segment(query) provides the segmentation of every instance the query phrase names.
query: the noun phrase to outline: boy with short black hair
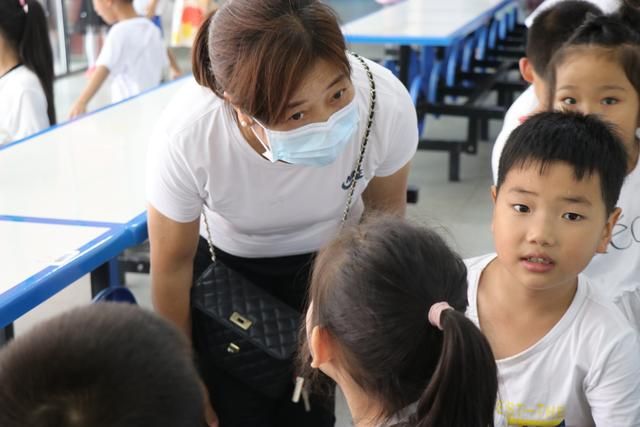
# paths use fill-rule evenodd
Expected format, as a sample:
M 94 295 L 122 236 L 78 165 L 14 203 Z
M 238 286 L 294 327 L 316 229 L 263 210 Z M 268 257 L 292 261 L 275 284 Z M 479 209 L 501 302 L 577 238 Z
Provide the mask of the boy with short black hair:
M 609 126 L 596 117 L 573 113 L 547 112 L 532 116 L 510 135 L 501 158 L 497 185 L 492 188 L 494 211 L 492 224 L 496 253 L 468 260 L 469 302 L 468 316 L 481 327 L 491 345 L 498 367 L 500 388 L 496 410 L 496 425 L 523 426 L 543 425 L 564 426 L 640 426 L 640 345 L 637 333 L 614 305 L 598 294 L 582 272 L 596 253 L 606 250 L 615 223 L 620 214 L 616 204 L 625 175 L 627 158 L 623 144 Z
M 168 65 L 167 51 L 159 28 L 148 19 L 138 15 L 134 8 L 131 0 L 93 0 L 94 7 L 99 16 L 108 24 L 112 25 L 96 62 L 96 66 L 85 88 L 72 107 L 69 116 L 73 118 L 86 112 L 88 103 L 106 80 L 110 76 L 111 84 L 111 101 L 114 103 L 138 94 L 159 84 Z
M 49 426 L 72 427 L 202 427 L 203 423 L 203 394 L 192 359 L 191 347 L 184 336 L 165 320 L 136 306 L 125 304 L 101 303 L 75 309 L 35 326 L 30 332 L 18 337 L 0 350 L 0 426 L 5 427 L 32 427 Z
M 527 33 L 526 57 L 519 59 L 520 71 L 524 79 L 531 84 L 514 102 L 509 108 L 504 119 L 503 127 L 494 144 L 492 155 L 492 168 L 494 183 L 497 179 L 500 156 L 509 134 L 529 115 L 537 111 L 541 111 L 545 108 L 548 89 L 545 79 L 546 69 L 554 52 L 558 50 L 570 37 L 573 33 L 586 19 L 590 15 L 602 15 L 602 11 L 592 1 L 578 0 L 564 0 L 551 7 L 547 8 L 536 16 Z

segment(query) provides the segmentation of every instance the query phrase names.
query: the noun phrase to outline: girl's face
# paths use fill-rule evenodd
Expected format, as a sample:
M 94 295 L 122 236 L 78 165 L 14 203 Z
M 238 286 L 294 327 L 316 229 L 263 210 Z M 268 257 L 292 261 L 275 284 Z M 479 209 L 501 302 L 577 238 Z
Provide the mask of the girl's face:
M 589 48 L 589 51 L 583 49 L 568 56 L 563 63 L 559 64 L 556 69 L 556 82 L 553 100 L 554 108 L 559 109 L 579 111 L 583 113 L 600 115 L 603 119 L 613 124 L 618 128 L 626 149 L 630 156 L 631 169 L 636 164 L 638 153 L 636 137 L 640 114 L 640 106 L 639 95 L 627 77 L 622 67 L 613 56 L 597 48 Z

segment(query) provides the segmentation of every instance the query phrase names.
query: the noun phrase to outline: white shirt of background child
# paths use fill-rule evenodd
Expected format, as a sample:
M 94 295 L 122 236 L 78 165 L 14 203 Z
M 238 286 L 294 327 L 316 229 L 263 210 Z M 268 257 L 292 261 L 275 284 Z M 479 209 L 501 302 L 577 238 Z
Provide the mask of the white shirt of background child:
M 592 280 L 599 290 L 613 300 L 616 305 L 621 308 L 634 327 L 640 330 L 640 159 L 632 172 L 627 176 L 623 185 L 617 205 L 622 209 L 621 215 L 612 232 L 612 239 L 605 254 L 597 254 L 590 263 L 584 273 Z
M 144 17 L 137 17 L 118 22 L 111 27 L 96 63 L 97 66 L 101 65 L 107 67 L 110 72 L 111 92 L 112 102 L 117 102 L 158 85 L 161 81 L 164 71 L 168 66 L 167 52 L 159 29 L 148 19 Z
M 227 252 L 241 257 L 272 257 L 308 253 L 317 250 L 334 236 L 340 224 L 366 124 L 370 101 L 368 80 L 361 63 L 350 57 L 356 105 L 360 116 L 359 127 L 344 150 L 334 163 L 323 167 L 308 167 L 268 161 L 260 156 L 247 144 L 224 103 L 208 89 L 193 83 L 173 100 L 159 121 L 159 126 L 151 138 L 147 178 L 147 200 L 162 214 L 177 222 L 190 222 L 200 217 L 204 200 L 215 246 Z M 363 166 L 363 176 L 358 179 L 350 218 L 357 220 L 363 212 L 362 192 L 371 178 L 392 175 L 409 162 L 416 152 L 418 139 L 415 109 L 406 89 L 388 70 L 368 60 L 376 84 L 377 105 Z M 207 236 L 201 224 L 201 235 Z
M 610 426 L 640 426 L 640 342 L 637 333 L 615 307 L 596 292 L 587 277 L 580 275 L 576 294 L 569 308 L 560 320 L 543 338 L 526 350 L 516 355 L 496 361 L 499 375 L 499 395 L 495 413 L 496 425 L 521 426 L 553 425 L 571 427 Z M 467 315 L 480 328 L 477 306 L 477 292 L 481 273 L 497 255 L 490 254 L 466 260 L 468 271 L 468 306 Z
M 0 145 L 6 143 L 24 138 L 49 127 L 50 125 L 47 113 L 47 103 L 45 94 L 36 74 L 25 66 L 19 66 L 0 78 Z
M 492 151 L 492 170 L 494 185 L 497 181 L 499 161 L 506 142 L 511 132 L 521 124 L 523 119 L 527 117 L 538 108 L 539 103 L 533 85 L 530 85 L 512 104 L 507 111 L 503 122 L 503 126 L 494 144 Z

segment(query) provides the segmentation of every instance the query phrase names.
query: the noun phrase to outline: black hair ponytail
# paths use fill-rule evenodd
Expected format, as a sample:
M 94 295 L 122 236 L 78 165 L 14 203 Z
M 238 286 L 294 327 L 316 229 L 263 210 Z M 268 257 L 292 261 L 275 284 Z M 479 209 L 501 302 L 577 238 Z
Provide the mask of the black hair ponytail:
M 498 389 L 496 364 L 489 343 L 477 327 L 459 311 L 448 309 L 441 313 L 442 337 L 442 348 L 439 360 L 427 388 L 418 401 L 415 427 L 434 427 L 438 426 L 457 427 L 482 427 L 493 426 L 493 415 Z
M 390 424 L 394 418 L 403 417 L 415 402 L 418 408 L 396 427 L 492 427 L 498 388 L 497 369 L 489 344 L 480 331 L 464 314 L 468 305 L 466 265 L 437 233 L 395 217 L 383 216 L 369 216 L 357 227 L 345 228 L 333 242 L 320 251 L 315 260 L 309 295 L 313 303 L 307 327 L 319 326 L 327 330 L 340 349 L 337 359 L 344 370 L 364 392 L 379 404 L 378 420 Z M 300 366 L 309 365 L 309 353 L 305 333 L 301 339 Z M 435 319 L 439 302 L 447 302 L 451 308 L 441 312 L 440 319 Z M 433 325 L 438 323 L 443 330 Z
M 37 75 L 45 94 L 47 103 L 47 114 L 51 125 L 56 124 L 56 117 L 54 101 L 53 84 L 54 76 L 53 57 L 51 45 L 49 38 L 46 18 L 44 10 L 40 3 L 36 0 L 24 0 L 27 10 L 24 28 L 21 40 L 18 47 L 18 52 L 22 62 Z
M 45 13 L 43 8 L 37 0 L 1 0 L 0 5 L 0 33 L 13 47 L 18 55 L 21 62 L 37 75 L 46 97 L 48 118 L 51 125 L 56 124 L 56 119 L 53 89 L 54 72 L 53 63 L 53 57 Z

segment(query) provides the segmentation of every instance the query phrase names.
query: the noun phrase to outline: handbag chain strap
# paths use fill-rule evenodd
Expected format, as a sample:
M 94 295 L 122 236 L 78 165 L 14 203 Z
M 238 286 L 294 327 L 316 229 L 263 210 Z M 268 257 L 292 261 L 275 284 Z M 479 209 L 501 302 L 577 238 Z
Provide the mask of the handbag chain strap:
M 353 174 L 347 201 L 343 213 L 340 227 L 343 227 L 349 215 L 354 194 L 358 178 L 362 172 L 362 165 L 366 150 L 375 112 L 376 100 L 376 87 L 372 72 L 367 64 L 361 56 L 354 52 L 350 54 L 360 61 L 366 72 L 370 87 L 370 101 L 369 110 L 367 118 L 367 126 L 361 143 L 360 152 Z M 214 248 L 212 241 L 212 236 L 206 214 L 203 208 L 203 216 L 207 234 L 207 240 L 212 261 L 215 263 L 216 259 Z

